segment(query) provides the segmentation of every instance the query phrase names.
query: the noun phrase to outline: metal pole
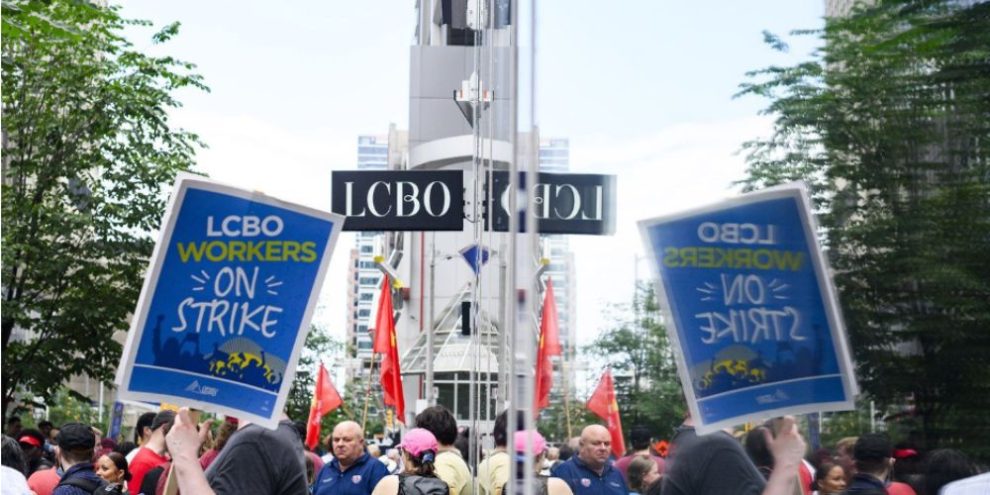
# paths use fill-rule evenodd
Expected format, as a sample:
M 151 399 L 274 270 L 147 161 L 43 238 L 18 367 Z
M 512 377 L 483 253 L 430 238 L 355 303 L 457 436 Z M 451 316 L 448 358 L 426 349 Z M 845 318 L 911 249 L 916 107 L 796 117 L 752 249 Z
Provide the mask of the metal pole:
M 426 353 L 426 364 L 425 368 L 426 380 L 426 395 L 427 403 L 430 407 L 436 405 L 436 397 L 434 391 L 434 344 L 435 314 L 435 277 L 436 257 L 435 232 L 431 232 L 431 248 L 429 302 L 429 321 L 427 329 L 426 344 L 427 348 Z

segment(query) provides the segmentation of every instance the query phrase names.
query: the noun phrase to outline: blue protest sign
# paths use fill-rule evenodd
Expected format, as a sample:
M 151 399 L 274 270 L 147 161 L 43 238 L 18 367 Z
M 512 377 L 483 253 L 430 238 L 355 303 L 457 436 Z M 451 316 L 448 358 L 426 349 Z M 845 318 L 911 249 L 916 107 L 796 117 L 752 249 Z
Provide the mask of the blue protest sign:
M 659 279 L 658 291 L 670 317 L 666 323 L 674 345 L 683 387 L 699 433 L 777 415 L 853 409 L 857 389 L 843 325 L 827 266 L 817 243 L 805 185 L 793 184 L 749 194 L 701 209 L 639 222 L 640 232 L 648 248 L 650 261 Z
M 174 403 L 246 419 L 274 428 L 282 411 L 336 239 L 344 221 L 341 216 L 288 203 L 264 195 L 214 183 L 206 179 L 185 175 L 176 183 L 140 297 L 117 376 L 121 398 Z

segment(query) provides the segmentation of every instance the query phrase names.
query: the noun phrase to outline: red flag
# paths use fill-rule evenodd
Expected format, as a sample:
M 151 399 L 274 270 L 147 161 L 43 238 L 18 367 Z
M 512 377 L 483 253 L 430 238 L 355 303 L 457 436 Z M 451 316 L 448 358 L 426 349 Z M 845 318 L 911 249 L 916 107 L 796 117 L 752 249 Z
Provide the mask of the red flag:
M 613 384 L 612 376 L 609 369 L 606 369 L 597 387 L 587 402 L 587 408 L 596 415 L 607 421 L 607 428 L 610 434 L 612 450 L 616 457 L 622 457 L 625 453 L 625 449 L 620 417 Z
M 342 399 L 333 384 L 327 371 L 321 362 L 316 382 L 315 389 L 308 422 L 307 424 L 306 445 L 311 450 L 318 444 L 321 433 L 321 418 L 326 414 L 341 406 L 343 403 Z
M 375 335 L 373 347 L 373 352 L 383 354 L 381 365 L 381 384 L 383 392 L 385 405 L 395 406 L 397 420 L 404 424 L 404 398 L 401 379 L 399 357 L 396 342 L 396 333 L 390 281 L 389 276 L 384 276 L 383 283 L 376 318 Z
M 562 351 L 559 339 L 559 332 L 558 317 L 553 289 L 552 280 L 548 279 L 542 313 L 539 344 L 537 358 L 537 368 L 535 390 L 535 407 L 537 414 L 541 409 L 549 406 L 549 397 L 553 381 L 553 364 L 549 356 L 556 355 L 561 355 Z

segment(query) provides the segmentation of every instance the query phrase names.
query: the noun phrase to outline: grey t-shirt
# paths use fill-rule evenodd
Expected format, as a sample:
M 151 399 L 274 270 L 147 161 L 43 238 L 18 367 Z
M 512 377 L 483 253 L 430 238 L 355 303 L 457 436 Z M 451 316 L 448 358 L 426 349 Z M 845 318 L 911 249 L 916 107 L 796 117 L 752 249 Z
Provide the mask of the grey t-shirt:
M 254 424 L 246 426 L 232 435 L 228 442 L 206 472 L 208 483 L 218 495 L 229 494 L 291 495 L 308 493 L 303 446 L 296 429 L 290 421 L 282 421 L 275 431 Z
M 668 460 L 664 477 L 662 494 L 667 495 L 758 495 L 765 489 L 766 481 L 748 457 L 739 442 L 723 431 L 701 436 L 698 436 L 693 428 L 681 428 L 673 441 L 671 456 Z

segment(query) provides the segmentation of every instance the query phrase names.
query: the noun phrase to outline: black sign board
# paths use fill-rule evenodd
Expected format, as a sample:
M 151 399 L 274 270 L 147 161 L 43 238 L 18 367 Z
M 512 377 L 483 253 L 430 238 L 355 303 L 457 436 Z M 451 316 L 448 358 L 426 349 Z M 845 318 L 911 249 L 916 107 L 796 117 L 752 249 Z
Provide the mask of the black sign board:
M 331 207 L 333 212 L 347 217 L 342 230 L 354 231 L 459 231 L 463 229 L 464 207 L 463 173 L 459 170 L 441 171 L 332 171 Z
M 531 206 L 538 223 L 538 232 L 545 234 L 576 234 L 609 235 L 615 232 L 615 210 L 616 184 L 614 175 L 539 173 L 537 182 L 532 189 L 533 198 Z M 509 230 L 509 172 L 494 172 L 493 177 L 493 188 L 494 200 L 487 203 L 494 207 L 491 226 L 486 228 L 504 232 Z M 525 230 L 525 211 L 520 213 L 520 232 Z M 525 174 L 520 173 L 521 180 L 525 180 Z M 485 218 L 487 224 L 488 217 L 486 213 Z

